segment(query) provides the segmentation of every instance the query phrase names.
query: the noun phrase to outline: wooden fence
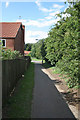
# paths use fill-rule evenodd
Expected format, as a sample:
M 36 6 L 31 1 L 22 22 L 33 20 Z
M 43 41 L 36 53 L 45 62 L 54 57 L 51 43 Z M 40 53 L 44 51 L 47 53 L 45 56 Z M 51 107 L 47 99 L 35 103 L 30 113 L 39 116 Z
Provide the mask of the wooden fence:
M 30 57 L 26 58 L 28 59 L 19 59 L 7 60 L 3 60 L 2 63 L 2 103 L 3 107 L 4 105 L 8 99 L 9 96 L 11 92 L 15 86 L 17 82 L 22 76 L 27 68 L 28 68 L 30 61 Z

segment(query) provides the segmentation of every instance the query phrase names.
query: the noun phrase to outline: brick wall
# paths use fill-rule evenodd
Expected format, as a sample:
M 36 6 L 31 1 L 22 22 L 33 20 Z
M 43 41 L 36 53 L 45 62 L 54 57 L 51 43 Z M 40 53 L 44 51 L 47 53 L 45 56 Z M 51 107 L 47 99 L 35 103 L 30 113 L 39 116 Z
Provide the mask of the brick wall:
M 25 26 L 24 26 L 20 27 L 17 34 L 15 38 L 5 38 L 6 40 L 6 50 L 8 47 L 8 49 L 20 51 L 20 53 L 24 55 L 24 38 Z M 23 27 L 23 29 L 21 28 Z
M 14 50 L 14 39 L 6 39 L 6 48 L 13 50 Z
M 24 54 L 24 33 L 22 29 L 20 28 L 16 37 L 14 41 L 14 50 L 18 50 L 19 51 L 23 54 Z

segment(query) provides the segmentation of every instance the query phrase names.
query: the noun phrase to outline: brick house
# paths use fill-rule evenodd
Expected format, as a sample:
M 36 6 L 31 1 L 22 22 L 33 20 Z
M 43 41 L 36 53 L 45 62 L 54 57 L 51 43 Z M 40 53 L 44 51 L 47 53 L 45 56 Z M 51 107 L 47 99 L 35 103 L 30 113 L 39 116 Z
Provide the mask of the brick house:
M 23 23 L 19 22 L 1 22 L 0 25 L 1 32 L 0 33 L 0 40 L 2 41 L 3 45 L 4 48 L 7 49 L 15 50 L 20 51 L 20 53 L 24 55 L 24 42 L 25 44 L 24 38 L 25 26 L 21 24 Z
M 26 56 L 32 51 L 24 51 L 24 55 Z

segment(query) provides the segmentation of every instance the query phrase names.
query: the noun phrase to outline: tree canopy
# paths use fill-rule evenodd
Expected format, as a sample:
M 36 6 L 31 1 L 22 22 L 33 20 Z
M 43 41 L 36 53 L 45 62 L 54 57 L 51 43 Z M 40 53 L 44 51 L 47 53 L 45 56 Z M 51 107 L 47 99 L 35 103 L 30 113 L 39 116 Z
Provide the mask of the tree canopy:
M 66 73 L 70 78 L 69 82 L 68 80 L 68 84 L 70 87 L 74 87 L 74 86 L 79 84 L 80 82 L 79 80 L 80 74 L 78 70 L 79 70 L 80 53 L 80 28 L 79 24 L 80 20 L 80 2 L 79 2 L 72 6 L 69 6 L 69 7 L 66 11 L 59 14 L 58 13 L 58 17 L 60 16 L 61 19 L 57 23 L 55 26 L 56 27 L 51 28 L 50 32 L 49 30 L 48 39 L 47 37 L 45 41 L 46 51 L 46 58 L 50 61 L 52 65 L 54 65 L 58 66 L 61 70 L 66 72 Z M 65 15 L 66 13 L 66 17 L 62 17 L 64 13 Z

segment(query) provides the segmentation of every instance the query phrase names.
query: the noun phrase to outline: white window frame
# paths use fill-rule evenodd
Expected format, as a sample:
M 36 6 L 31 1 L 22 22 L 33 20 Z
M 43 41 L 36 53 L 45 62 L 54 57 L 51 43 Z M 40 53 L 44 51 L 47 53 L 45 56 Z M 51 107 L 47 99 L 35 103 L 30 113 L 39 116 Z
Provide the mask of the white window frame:
M 2 43 L 3 40 L 5 40 L 5 46 L 1 46 L 4 48 L 6 47 L 6 39 L 0 39 Z

